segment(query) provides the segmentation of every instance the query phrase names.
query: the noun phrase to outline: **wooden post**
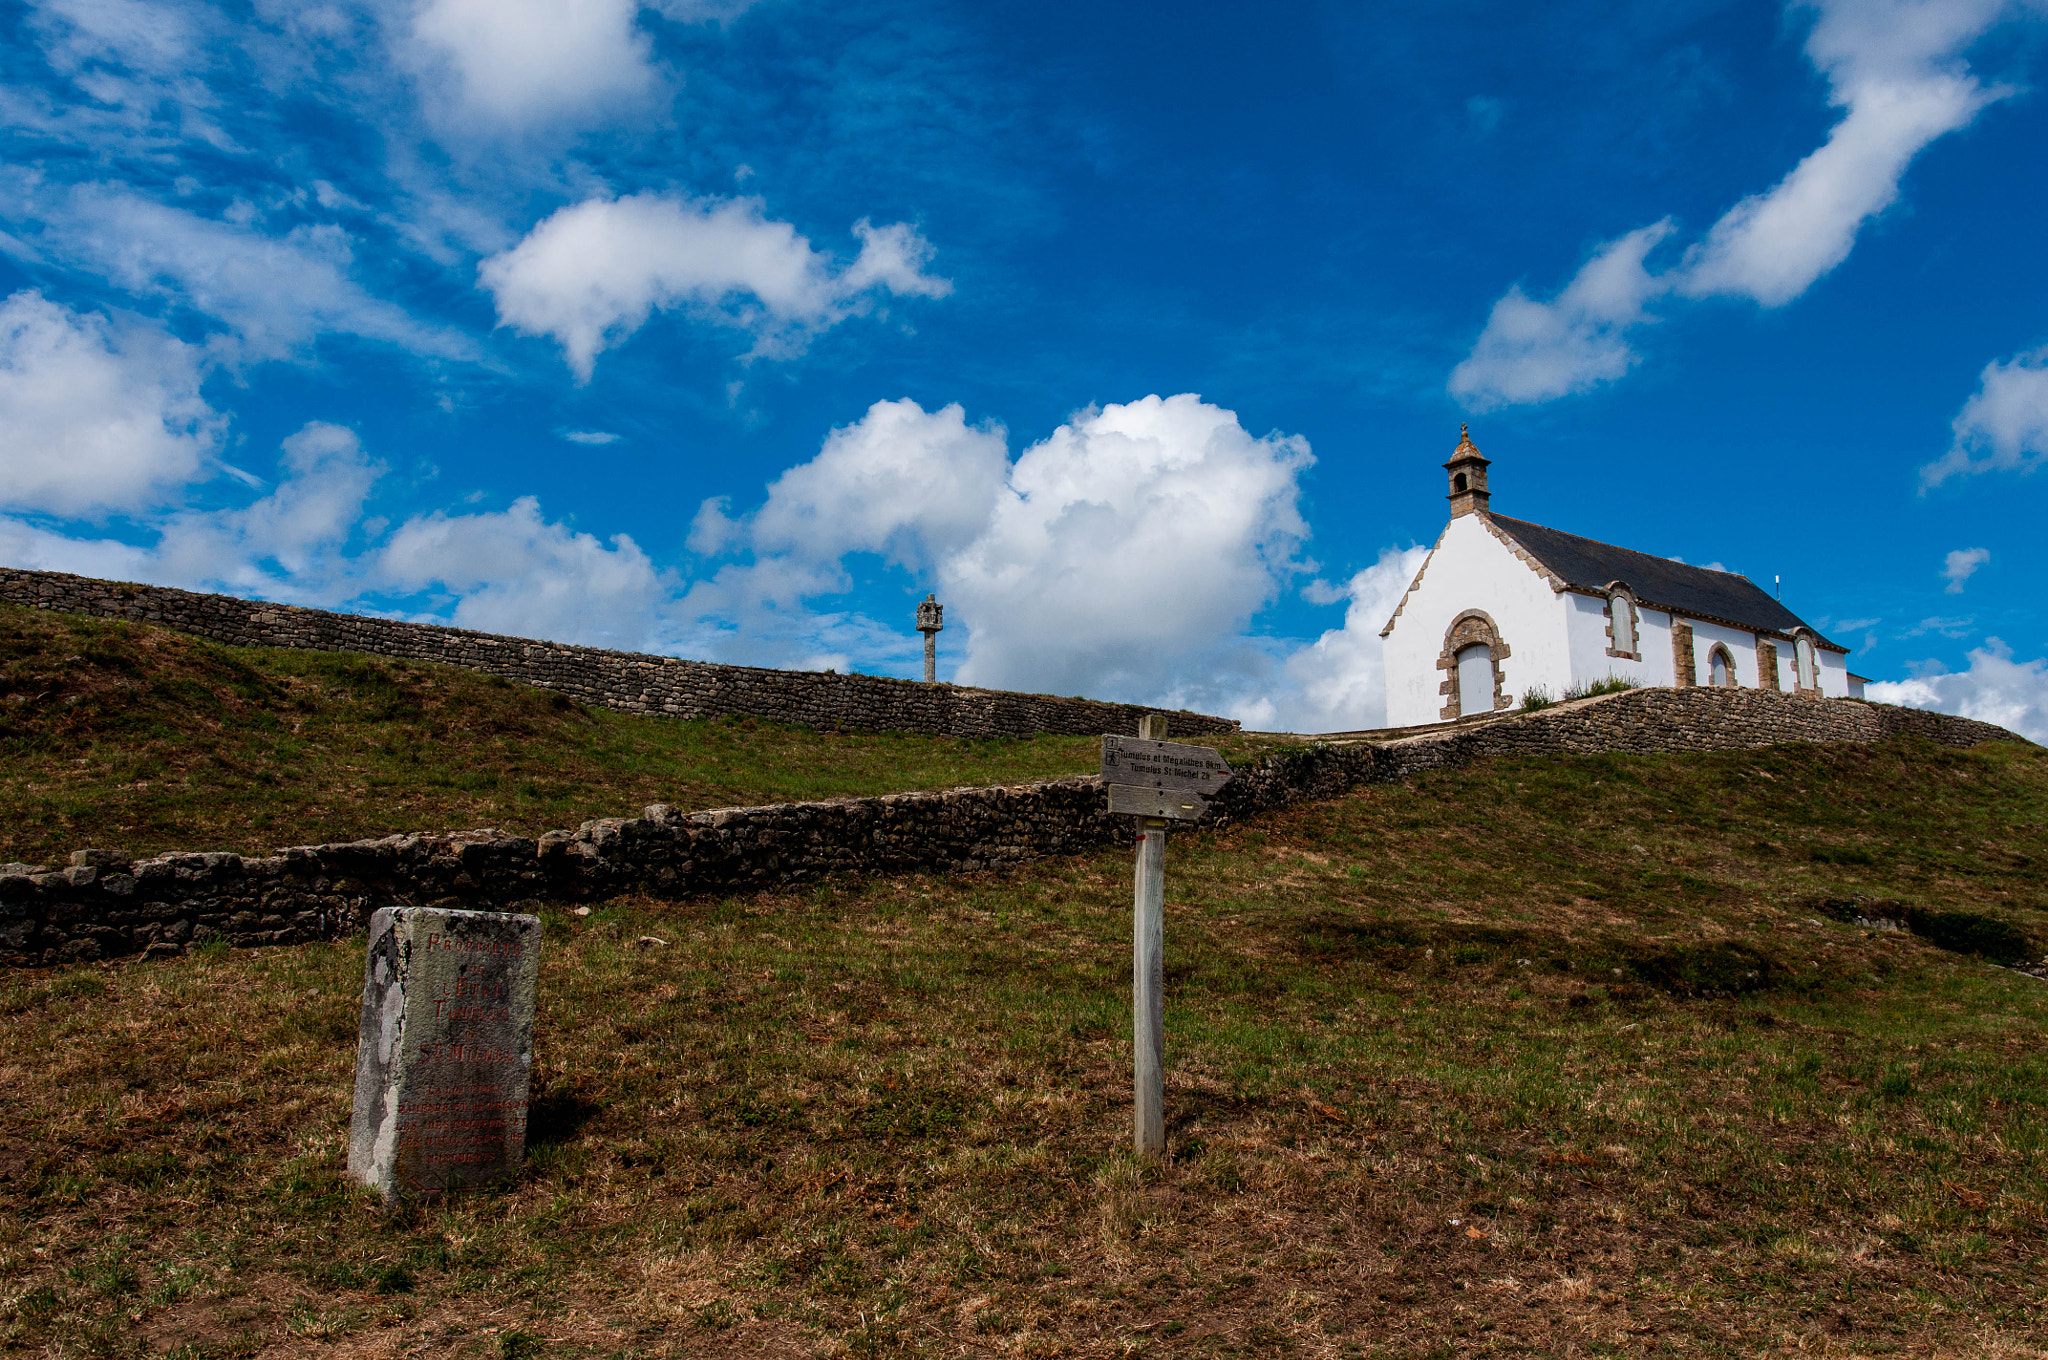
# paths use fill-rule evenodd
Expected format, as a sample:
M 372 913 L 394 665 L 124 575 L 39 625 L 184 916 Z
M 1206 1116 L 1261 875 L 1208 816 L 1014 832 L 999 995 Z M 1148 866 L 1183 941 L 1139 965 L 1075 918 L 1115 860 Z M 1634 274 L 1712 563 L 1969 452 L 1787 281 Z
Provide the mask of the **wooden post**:
M 1134 984 L 1133 988 L 1134 1084 L 1134 1142 L 1140 1156 L 1158 1158 L 1165 1153 L 1163 1090 L 1163 881 L 1167 821 L 1162 818 L 1139 818 L 1134 895 Z M 1148 715 L 1141 719 L 1139 737 L 1152 740 L 1165 740 L 1167 723 L 1165 715 Z

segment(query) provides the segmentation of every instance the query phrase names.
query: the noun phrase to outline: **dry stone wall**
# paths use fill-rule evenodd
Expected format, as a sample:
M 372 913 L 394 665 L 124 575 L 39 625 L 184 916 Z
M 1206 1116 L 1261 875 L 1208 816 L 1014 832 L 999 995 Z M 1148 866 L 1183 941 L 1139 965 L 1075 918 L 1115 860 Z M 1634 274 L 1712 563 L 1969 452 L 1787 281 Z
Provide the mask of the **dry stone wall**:
M 262 859 L 226 854 L 173 854 L 133 863 L 111 850 L 79 850 L 67 869 L 0 865 L 0 963 L 35 966 L 131 955 L 169 956 L 213 939 L 246 946 L 330 939 L 360 928 L 378 907 L 406 905 L 501 910 L 542 900 L 596 900 L 633 890 L 673 897 L 775 888 L 834 876 L 997 869 L 1129 839 L 1129 819 L 1111 816 L 1100 780 L 1080 777 L 1039 783 L 685 813 L 659 804 L 637 817 L 599 820 L 532 838 L 485 830 L 287 848 Z M 1745 750 L 1787 742 L 1864 743 L 1904 734 L 1955 747 L 2019 737 L 1991 724 L 1909 709 L 1764 691 L 1641 689 L 1396 740 L 1328 743 L 1266 756 L 1243 768 L 1211 806 L 1208 824 L 1224 825 L 1299 802 L 1335 797 L 1357 787 L 1496 756 Z
M 878 677 L 733 666 L 541 641 L 48 572 L 0 568 L 0 602 L 151 623 L 230 644 L 350 652 L 449 664 L 564 693 L 593 706 L 683 719 L 743 714 L 825 730 L 897 730 L 944 736 L 1021 736 L 1043 733 L 1078 735 L 1135 730 L 1139 716 L 1155 711 L 1136 706 Z M 1195 735 L 1237 730 L 1234 720 L 1182 711 L 1171 717 L 1175 733 Z

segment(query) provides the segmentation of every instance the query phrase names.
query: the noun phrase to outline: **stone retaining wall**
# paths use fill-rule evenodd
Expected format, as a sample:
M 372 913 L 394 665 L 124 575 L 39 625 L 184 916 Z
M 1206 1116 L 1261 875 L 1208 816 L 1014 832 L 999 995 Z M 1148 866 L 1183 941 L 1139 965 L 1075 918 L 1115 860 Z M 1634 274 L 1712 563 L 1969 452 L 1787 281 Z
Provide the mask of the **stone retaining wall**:
M 780 670 L 709 663 L 541 641 L 48 572 L 0 568 L 0 602 L 151 623 L 230 644 L 350 652 L 449 664 L 564 693 L 593 706 L 683 719 L 743 714 L 825 730 L 898 730 L 945 736 L 1087 735 L 1135 729 L 1139 717 L 1155 709 L 1074 698 L 979 689 L 883 677 Z M 1172 715 L 1172 731 L 1188 735 L 1235 731 L 1234 720 L 1182 711 Z
M 1004 867 L 1129 839 L 1128 820 L 1108 814 L 1105 788 L 1094 776 L 1048 782 L 686 813 L 655 804 L 635 818 L 605 819 L 530 839 L 487 830 L 288 848 L 260 860 L 229 854 L 172 854 L 132 864 L 111 851 L 79 851 L 68 869 L 0 865 L 0 963 L 35 966 L 138 954 L 167 956 L 214 938 L 245 946 L 328 939 L 357 929 L 378 906 L 401 904 L 501 909 L 532 900 L 597 900 L 632 889 L 674 897 L 788 886 L 837 874 L 969 871 Z M 1991 724 L 1909 709 L 1764 691 L 1641 689 L 1564 704 L 1529 715 L 1385 742 L 1327 743 L 1263 757 L 1239 772 L 1212 805 L 1207 824 L 1223 825 L 1298 802 L 1336 797 L 1364 783 L 1388 781 L 1493 756 L 1747 750 L 1785 742 L 1865 743 L 1904 733 L 1953 747 L 2018 737 Z

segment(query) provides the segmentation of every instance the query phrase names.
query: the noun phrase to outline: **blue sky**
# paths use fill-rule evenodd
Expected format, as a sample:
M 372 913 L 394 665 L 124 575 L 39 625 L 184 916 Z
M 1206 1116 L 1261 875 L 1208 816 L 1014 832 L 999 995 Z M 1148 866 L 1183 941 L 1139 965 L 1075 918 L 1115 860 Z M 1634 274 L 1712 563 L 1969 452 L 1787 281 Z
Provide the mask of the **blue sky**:
M 1439 465 L 1469 419 L 1503 513 L 1752 576 L 1844 643 L 1890 698 L 1966 711 L 2048 737 L 2041 459 L 2048 450 L 2048 166 L 2039 1 L 1353 6 L 809 4 L 793 0 L 254 0 L 41 0 L 0 17 L 0 561 L 714 659 L 915 675 L 914 601 L 933 589 L 949 607 L 941 672 L 971 683 L 1176 703 L 1317 731 L 1379 720 L 1378 628 L 1445 514 Z

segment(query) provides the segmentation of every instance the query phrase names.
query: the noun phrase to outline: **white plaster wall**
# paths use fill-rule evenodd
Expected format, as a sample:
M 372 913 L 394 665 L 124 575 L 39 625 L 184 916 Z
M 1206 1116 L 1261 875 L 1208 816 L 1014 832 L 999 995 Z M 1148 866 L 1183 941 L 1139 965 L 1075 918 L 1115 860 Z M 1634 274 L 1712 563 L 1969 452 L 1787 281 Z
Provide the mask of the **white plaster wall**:
M 1824 697 L 1850 697 L 1848 658 L 1844 654 L 1816 647 L 1817 673 Z
M 1672 644 L 1671 616 L 1668 612 L 1638 607 L 1640 637 L 1638 647 L 1643 659 L 1639 664 L 1641 684 L 1670 687 L 1676 683 L 1675 659 Z
M 1575 592 L 1567 592 L 1561 597 L 1565 607 L 1569 652 L 1569 675 L 1566 686 L 1599 677 L 1610 663 L 1622 665 L 1630 664 L 1604 655 L 1609 641 L 1604 599 Z
M 1492 617 L 1510 654 L 1502 664 L 1505 694 L 1516 700 L 1531 686 L 1544 686 L 1555 696 L 1572 682 L 1571 645 L 1566 619 L 1567 604 L 1545 579 L 1507 549 L 1475 515 L 1463 515 L 1449 522 L 1385 641 L 1384 658 L 1387 689 L 1387 721 L 1392 727 L 1438 722 L 1445 701 L 1438 688 L 1446 676 L 1435 667 L 1451 622 L 1467 609 L 1480 609 Z
M 1759 684 L 1754 633 L 1708 622 L 1686 619 L 1692 625 L 1694 640 L 1695 684 L 1704 686 L 1710 683 L 1710 651 L 1716 643 L 1725 647 L 1732 659 L 1738 686 L 1755 689 Z
M 1667 685 L 1671 683 L 1668 616 L 1636 606 L 1637 652 L 1644 659 L 1635 661 L 1607 654 L 1610 639 L 1607 598 L 1569 592 L 1565 596 L 1570 637 L 1570 684 L 1590 684 L 1616 675 L 1643 685 Z M 1653 618 L 1662 624 L 1661 632 L 1651 633 Z

